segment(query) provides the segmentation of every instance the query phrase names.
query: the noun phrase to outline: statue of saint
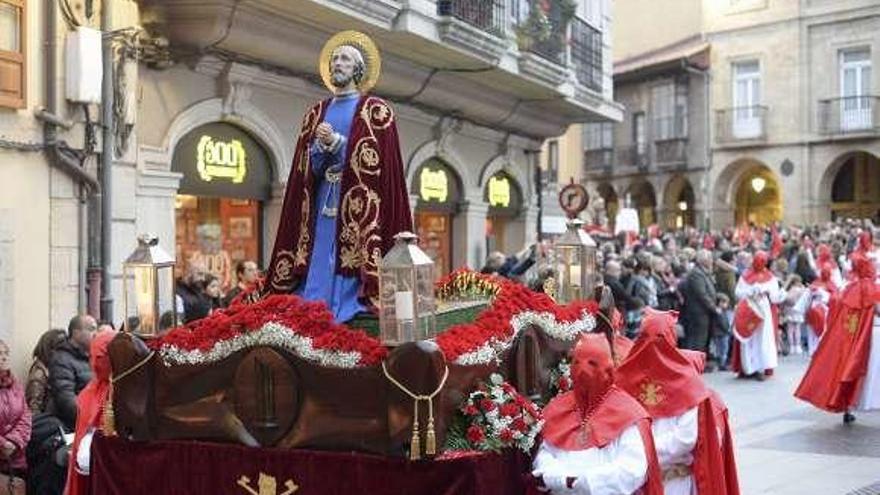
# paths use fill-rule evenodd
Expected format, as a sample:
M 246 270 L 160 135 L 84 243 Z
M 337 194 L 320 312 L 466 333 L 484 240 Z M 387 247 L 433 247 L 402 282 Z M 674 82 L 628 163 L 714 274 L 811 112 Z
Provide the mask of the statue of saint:
M 378 305 L 378 265 L 382 257 L 394 244 L 393 236 L 402 231 L 412 231 L 412 218 L 399 144 L 394 110 L 386 101 L 368 93 L 378 80 L 380 69 L 380 56 L 371 39 L 360 32 L 346 31 L 337 34 L 328 41 L 321 53 L 319 68 L 324 83 L 334 94 L 307 110 L 299 132 L 276 239 L 263 294 L 294 292 L 307 299 L 325 301 L 338 322 L 345 322 L 362 312 L 375 312 Z

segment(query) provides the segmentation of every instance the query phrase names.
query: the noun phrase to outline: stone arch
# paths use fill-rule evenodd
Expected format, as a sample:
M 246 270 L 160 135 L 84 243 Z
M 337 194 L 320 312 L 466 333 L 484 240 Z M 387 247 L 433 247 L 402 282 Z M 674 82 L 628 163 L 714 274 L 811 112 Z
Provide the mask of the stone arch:
M 524 172 L 529 167 L 519 167 L 514 165 L 506 154 L 499 154 L 490 159 L 481 169 L 478 180 L 478 187 L 482 190 L 486 185 L 488 180 L 498 172 L 503 171 L 513 178 L 525 192 L 525 186 L 528 182 Z
M 422 165 L 432 159 L 438 159 L 452 169 L 457 176 L 463 187 L 463 193 L 465 193 L 470 189 L 477 188 L 476 181 L 467 173 L 468 169 L 464 165 L 464 163 L 455 152 L 447 149 L 440 149 L 438 140 L 431 140 L 423 144 L 417 148 L 406 162 L 406 176 L 407 184 L 411 187 L 414 182 L 416 173 Z
M 655 187 L 651 182 L 645 179 L 637 179 L 630 183 L 626 190 L 625 197 L 625 202 L 628 201 L 630 206 L 638 211 L 640 226 L 645 227 L 652 224 L 657 223 L 657 207 L 658 203 Z
M 876 221 L 880 219 L 880 157 L 870 152 L 862 150 L 851 150 L 837 156 L 827 167 L 818 183 L 817 198 L 830 209 L 832 219 L 839 217 L 870 218 Z
M 696 222 L 695 206 L 696 204 L 696 197 L 693 186 L 688 178 L 683 175 L 679 174 L 674 176 L 667 182 L 663 196 L 663 207 L 665 214 L 664 223 L 667 228 L 680 228 L 686 226 L 695 226 Z
M 766 224 L 783 219 L 783 194 L 780 177 L 761 161 L 749 157 L 736 160 L 732 162 L 722 171 L 717 181 L 716 200 L 719 208 L 733 210 L 733 224 L 741 224 L 747 222 L 754 222 L 758 224 Z
M 247 102 L 242 102 L 237 105 L 235 114 L 228 113 L 221 98 L 212 98 L 195 104 L 178 114 L 169 126 L 162 143 L 162 152 L 167 159 L 165 162 L 170 166 L 175 147 L 180 139 L 196 127 L 213 122 L 225 122 L 239 126 L 261 142 L 271 159 L 273 183 L 285 182 L 289 173 L 289 167 L 293 157 L 293 148 L 287 139 L 282 138 L 282 134 L 275 121 L 258 108 Z

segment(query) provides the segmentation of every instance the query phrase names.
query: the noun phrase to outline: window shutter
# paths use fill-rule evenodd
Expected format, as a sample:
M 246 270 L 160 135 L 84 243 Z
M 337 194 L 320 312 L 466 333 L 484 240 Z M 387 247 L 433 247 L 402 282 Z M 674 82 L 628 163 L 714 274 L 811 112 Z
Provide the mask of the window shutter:
M 27 38 L 26 29 L 26 5 L 24 0 L 0 0 L 0 15 L 9 16 L 13 23 L 17 21 L 17 29 L 18 39 L 13 38 L 9 40 L 0 47 L 0 107 L 24 108 L 26 103 L 26 42 Z

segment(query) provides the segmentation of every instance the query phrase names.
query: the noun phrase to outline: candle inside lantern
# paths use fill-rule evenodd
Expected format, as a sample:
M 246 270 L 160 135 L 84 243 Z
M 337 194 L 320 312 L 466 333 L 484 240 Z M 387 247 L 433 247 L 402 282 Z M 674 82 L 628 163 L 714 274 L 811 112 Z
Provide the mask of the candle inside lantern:
M 414 317 L 414 310 L 413 291 L 399 291 L 395 293 L 395 312 L 397 320 L 412 320 Z

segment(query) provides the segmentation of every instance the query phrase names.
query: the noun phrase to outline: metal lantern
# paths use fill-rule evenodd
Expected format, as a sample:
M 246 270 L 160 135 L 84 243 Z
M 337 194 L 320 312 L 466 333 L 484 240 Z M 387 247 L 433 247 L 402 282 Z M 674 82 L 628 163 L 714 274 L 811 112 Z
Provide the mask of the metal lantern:
M 558 273 L 558 302 L 563 303 L 568 303 L 585 298 L 593 297 L 597 275 L 596 259 L 597 245 L 590 235 L 583 230 L 584 222 L 579 219 L 568 220 L 566 232 L 556 241 L 555 245 Z
M 159 246 L 157 237 L 146 234 L 138 237 L 138 246 L 123 264 L 123 292 L 127 330 L 146 336 L 155 336 L 160 330 L 177 326 L 177 319 L 174 284 L 174 270 L 175 260 Z
M 384 344 L 393 346 L 408 342 L 432 338 L 435 333 L 435 304 L 434 291 L 435 269 L 434 263 L 430 257 L 416 245 L 417 236 L 410 232 L 401 232 L 394 237 L 395 244 L 384 257 L 379 268 L 379 310 L 380 338 Z

